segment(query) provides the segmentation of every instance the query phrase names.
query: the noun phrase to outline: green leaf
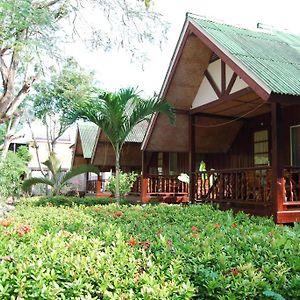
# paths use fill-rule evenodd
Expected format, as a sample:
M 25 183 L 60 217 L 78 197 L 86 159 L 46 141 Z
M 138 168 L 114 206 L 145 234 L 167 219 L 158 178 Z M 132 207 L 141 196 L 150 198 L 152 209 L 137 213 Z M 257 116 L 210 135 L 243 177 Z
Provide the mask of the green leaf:
M 99 170 L 98 167 L 91 165 L 82 165 L 73 168 L 64 175 L 62 179 L 61 184 L 63 184 L 65 183 L 72 178 L 78 175 L 85 173 L 94 173 L 98 175 L 99 174 Z
M 283 296 L 275 292 L 268 290 L 266 291 L 264 291 L 263 294 L 267 297 L 277 300 L 286 300 Z
M 39 183 L 48 185 L 54 187 L 55 183 L 52 181 L 46 178 L 41 178 L 43 177 L 37 178 L 39 177 L 33 177 L 28 179 L 23 182 L 22 188 L 24 191 L 28 191 L 31 187 L 32 185 L 39 184 Z

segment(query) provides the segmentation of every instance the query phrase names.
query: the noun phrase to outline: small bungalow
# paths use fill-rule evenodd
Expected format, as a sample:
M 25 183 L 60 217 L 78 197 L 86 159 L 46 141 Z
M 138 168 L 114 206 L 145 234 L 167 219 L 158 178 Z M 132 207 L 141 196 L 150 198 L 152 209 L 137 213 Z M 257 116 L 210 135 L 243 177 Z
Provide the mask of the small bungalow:
M 134 127 L 132 131 L 127 137 L 124 144 L 121 155 L 120 165 L 123 172 L 131 172 L 133 171 L 141 175 L 142 165 L 142 158 L 141 145 L 149 122 L 145 120 Z M 96 142 L 93 151 L 91 160 L 91 164 L 98 166 L 101 172 L 115 172 L 115 154 L 112 146 L 110 142 L 107 138 L 104 132 L 99 127 L 97 135 Z M 106 178 L 99 178 L 97 188 L 97 195 L 101 195 L 100 190 L 105 192 L 105 186 Z M 132 190 L 132 194 L 136 194 L 140 195 L 141 185 L 140 176 L 139 179 L 135 184 Z
M 101 196 L 105 190 L 105 184 L 111 172 L 114 172 L 115 166 L 115 154 L 112 146 L 102 130 L 92 123 L 80 123 L 78 126 L 76 141 L 74 148 L 73 166 L 84 164 L 91 164 L 97 166 L 102 174 L 98 178 L 92 177 L 86 177 L 86 192 L 96 192 L 97 196 Z M 148 121 L 143 121 L 136 126 L 127 138 L 122 150 L 120 163 L 123 172 L 130 172 L 134 171 L 140 174 L 142 167 L 142 158 L 141 145 L 148 125 Z M 140 188 L 140 179 L 135 185 L 132 192 L 137 193 Z
M 221 209 L 241 210 L 258 215 L 274 216 L 276 223 L 300 222 L 300 37 L 286 32 L 280 32 L 262 29 L 250 30 L 208 20 L 188 13 L 186 19 L 162 87 L 160 96 L 173 104 L 177 119 L 176 125 L 172 127 L 164 115 L 158 114 L 152 117 L 142 145 L 143 167 L 142 199 L 145 203 L 152 197 L 173 197 L 179 201 L 188 197 L 191 202 L 207 202 L 218 204 Z M 182 172 L 189 174 L 189 185 L 179 181 L 177 177 Z
M 75 139 L 75 144 L 71 147 L 73 148 L 72 167 L 86 164 L 90 164 L 91 162 L 92 155 L 96 140 L 98 131 L 98 127 L 94 124 L 85 122 L 85 123 L 80 122 L 77 126 L 76 136 Z M 97 178 L 94 178 L 95 174 L 84 174 L 77 176 L 72 180 L 77 186 L 80 191 L 89 192 L 95 193 L 96 188 L 96 184 Z

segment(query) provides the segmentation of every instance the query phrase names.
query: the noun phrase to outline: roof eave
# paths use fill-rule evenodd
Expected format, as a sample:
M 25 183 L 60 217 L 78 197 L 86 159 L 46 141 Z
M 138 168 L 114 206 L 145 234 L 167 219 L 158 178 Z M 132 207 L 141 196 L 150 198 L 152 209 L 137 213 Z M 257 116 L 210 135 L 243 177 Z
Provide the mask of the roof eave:
M 174 71 L 175 73 L 177 63 L 179 59 L 186 40 L 189 34 L 188 27 L 189 22 L 187 16 L 180 34 L 174 51 L 167 70 L 159 95 L 160 98 L 164 98 L 170 84 L 170 78 L 172 78 Z M 151 119 L 149 123 L 141 146 L 141 150 L 145 152 L 146 149 L 159 113 L 155 113 L 151 118 Z
M 198 25 L 194 22 L 192 18 L 187 17 L 189 25 L 188 27 L 189 31 L 194 33 L 201 41 L 215 53 L 236 72 L 236 74 L 244 80 L 263 100 L 267 101 L 269 98 L 271 93 L 271 89 L 250 70 L 244 65 L 239 61 L 230 53 L 218 42 L 204 30 Z

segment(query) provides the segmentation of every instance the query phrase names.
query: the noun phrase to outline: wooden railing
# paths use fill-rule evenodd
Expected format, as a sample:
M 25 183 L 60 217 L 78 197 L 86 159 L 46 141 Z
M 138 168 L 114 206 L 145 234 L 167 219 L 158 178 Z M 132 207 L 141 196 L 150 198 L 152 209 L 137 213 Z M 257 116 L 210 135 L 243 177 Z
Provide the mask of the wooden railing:
M 142 182 L 141 176 L 138 176 L 129 194 L 135 195 L 139 195 L 141 194 L 141 190 Z
M 203 172 L 198 172 L 194 174 L 195 192 L 195 200 L 205 202 L 231 202 L 249 204 L 261 204 L 268 205 L 271 201 L 271 171 L 270 167 L 256 167 L 254 168 L 220 170 L 214 170 Z
M 290 209 L 294 207 L 300 208 L 300 167 L 293 167 L 289 166 L 284 168 L 285 188 L 285 197 L 286 201 L 283 204 L 286 209 Z
M 177 194 L 188 193 L 189 191 L 188 184 L 180 181 L 177 177 L 178 176 L 165 175 L 159 176 L 161 175 L 148 175 L 147 178 L 147 193 L 151 194 L 168 193 Z
M 87 183 L 86 188 L 86 192 L 90 192 L 94 193 L 96 192 L 96 188 L 97 180 L 88 180 Z

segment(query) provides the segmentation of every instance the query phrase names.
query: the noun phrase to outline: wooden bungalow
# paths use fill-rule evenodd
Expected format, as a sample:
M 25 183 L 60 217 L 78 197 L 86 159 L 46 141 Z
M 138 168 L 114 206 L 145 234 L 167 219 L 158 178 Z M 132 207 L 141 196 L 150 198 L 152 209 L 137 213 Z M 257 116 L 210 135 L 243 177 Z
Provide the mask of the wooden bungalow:
M 148 125 L 148 121 L 143 121 L 135 126 L 132 131 L 128 136 L 123 147 L 121 155 L 120 165 L 123 172 L 130 172 L 134 171 L 141 175 L 142 163 L 142 158 L 141 145 Z M 95 145 L 93 151 L 91 162 L 94 165 L 98 166 L 101 172 L 115 171 L 115 154 L 112 146 L 103 131 L 99 127 Z M 99 177 L 97 184 L 97 195 L 100 196 L 101 192 L 105 190 L 105 179 Z M 140 194 L 141 186 L 140 177 L 135 184 L 132 190 L 132 195 Z
M 72 167 L 87 164 L 91 164 L 91 160 L 94 148 L 96 141 L 98 131 L 98 127 L 92 123 L 78 123 L 77 128 L 75 140 L 75 144 L 73 146 L 73 150 Z M 77 185 L 81 191 L 88 192 L 94 192 L 96 189 L 96 180 L 90 176 L 92 174 L 85 174 L 83 175 L 79 175 L 76 179 Z
M 152 197 L 174 197 L 177 202 L 189 198 L 191 202 L 206 202 L 217 203 L 221 209 L 241 210 L 258 215 L 273 215 L 276 223 L 300 222 L 300 37 L 286 32 L 267 31 L 262 29 L 250 30 L 219 23 L 188 14 L 163 84 L 160 95 L 173 104 L 177 119 L 175 126 L 170 125 L 165 115 L 157 114 L 152 118 L 142 145 L 143 169 L 142 200 L 146 202 Z M 189 186 L 177 180 L 177 175 L 185 171 L 190 177 Z M 200 161 L 206 162 L 206 170 L 199 171 Z

